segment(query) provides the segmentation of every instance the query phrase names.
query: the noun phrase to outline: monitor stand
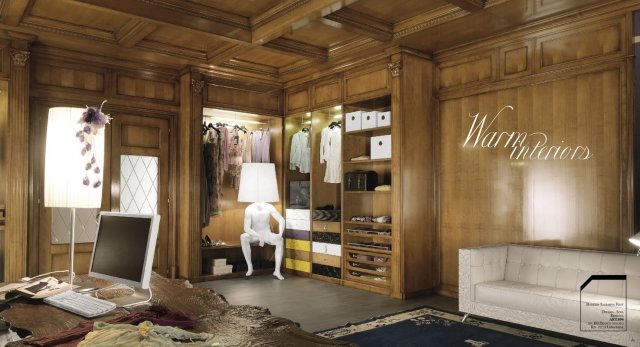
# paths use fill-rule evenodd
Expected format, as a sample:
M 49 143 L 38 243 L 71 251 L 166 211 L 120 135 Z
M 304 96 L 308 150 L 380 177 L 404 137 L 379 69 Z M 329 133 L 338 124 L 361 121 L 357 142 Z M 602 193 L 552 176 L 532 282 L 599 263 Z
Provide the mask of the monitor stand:
M 119 297 L 107 299 L 109 301 L 115 303 L 119 307 L 135 306 L 145 304 L 151 304 L 150 300 L 152 295 L 150 289 L 133 288 L 129 287 L 129 288 L 134 290 L 134 293 L 131 295 L 126 295 Z

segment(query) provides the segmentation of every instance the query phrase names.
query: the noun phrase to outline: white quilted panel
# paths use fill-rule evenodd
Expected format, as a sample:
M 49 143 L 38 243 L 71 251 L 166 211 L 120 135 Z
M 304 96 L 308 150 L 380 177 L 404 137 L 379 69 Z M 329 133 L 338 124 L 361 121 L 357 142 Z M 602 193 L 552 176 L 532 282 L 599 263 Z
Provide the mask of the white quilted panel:
M 520 273 L 518 281 L 523 283 L 532 284 L 537 284 L 538 278 L 538 273 L 539 265 L 533 264 L 523 264 L 521 267 Z
M 549 266 L 544 266 L 539 268 L 538 275 L 537 284 L 540 285 L 550 287 L 556 287 L 557 282 L 558 268 Z
M 616 254 L 610 254 L 602 253 L 602 260 L 600 270 L 601 272 L 611 274 L 625 274 L 625 256 L 621 256 Z
M 556 287 L 562 289 L 571 290 L 575 290 L 576 286 L 578 271 L 574 268 L 563 268 L 558 271 L 557 282 Z
M 597 272 L 600 271 L 602 262 L 602 253 L 583 251 L 580 255 L 580 265 L 579 269 L 583 271 Z
M 541 249 L 537 248 L 532 248 L 526 247 L 528 248 L 524 248 L 524 251 L 522 257 L 522 263 L 525 264 L 532 264 L 539 265 L 541 262 L 540 255 L 541 257 Z
M 560 251 L 555 249 L 542 249 L 541 252 L 541 256 L 540 261 L 541 265 L 542 265 L 546 267 L 558 267 L 559 265 Z
M 562 252 L 562 256 L 559 259 L 558 266 L 562 268 L 569 269 L 578 269 L 579 265 L 580 253 L 577 251 L 571 251 L 567 250 Z

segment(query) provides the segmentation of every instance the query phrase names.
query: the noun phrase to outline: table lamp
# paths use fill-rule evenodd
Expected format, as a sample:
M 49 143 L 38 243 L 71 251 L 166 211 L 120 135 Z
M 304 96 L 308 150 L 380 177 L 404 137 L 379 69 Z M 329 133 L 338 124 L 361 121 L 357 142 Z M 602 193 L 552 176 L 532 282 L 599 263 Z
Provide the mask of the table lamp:
M 74 246 L 76 217 L 75 208 L 100 208 L 102 199 L 102 164 L 104 160 L 104 132 L 99 130 L 110 120 L 96 107 L 79 108 L 61 107 L 49 108 L 47 131 L 45 159 L 44 200 L 45 207 L 52 207 L 71 208 L 71 225 L 69 245 L 69 283 L 73 289 L 74 265 Z
M 252 202 L 245 210 L 244 221 L 244 232 L 241 236 L 242 249 L 248 268 L 246 276 L 250 276 L 253 271 L 250 243 L 259 241 L 261 247 L 265 243 L 276 246 L 274 275 L 279 279 L 284 279 L 280 272 L 280 268 L 283 254 L 283 234 L 285 226 L 285 220 L 270 202 L 278 202 L 279 198 L 275 167 L 274 163 L 242 163 L 238 202 Z M 272 216 L 279 222 L 279 234 L 272 233 L 269 222 Z
M 639 247 L 637 254 L 637 256 L 640 256 L 640 231 L 633 236 L 630 239 L 629 237 L 629 242 L 633 244 L 634 246 Z

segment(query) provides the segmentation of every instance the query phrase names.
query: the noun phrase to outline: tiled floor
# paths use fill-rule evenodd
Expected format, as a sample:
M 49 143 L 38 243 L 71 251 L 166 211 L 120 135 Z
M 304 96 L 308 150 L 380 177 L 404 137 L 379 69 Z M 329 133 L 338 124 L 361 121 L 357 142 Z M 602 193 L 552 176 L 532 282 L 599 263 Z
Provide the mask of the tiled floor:
M 272 275 L 254 276 L 249 280 L 243 278 L 206 282 L 198 284 L 213 289 L 224 296 L 230 304 L 239 305 L 254 305 L 268 308 L 272 314 L 289 319 L 300 324 L 302 329 L 313 332 L 336 327 L 351 322 L 356 322 L 377 316 L 406 310 L 424 305 L 452 312 L 457 312 L 457 299 L 448 298 L 436 295 L 408 300 L 401 300 L 360 290 L 306 278 L 294 276 L 289 276 L 283 281 L 276 280 Z

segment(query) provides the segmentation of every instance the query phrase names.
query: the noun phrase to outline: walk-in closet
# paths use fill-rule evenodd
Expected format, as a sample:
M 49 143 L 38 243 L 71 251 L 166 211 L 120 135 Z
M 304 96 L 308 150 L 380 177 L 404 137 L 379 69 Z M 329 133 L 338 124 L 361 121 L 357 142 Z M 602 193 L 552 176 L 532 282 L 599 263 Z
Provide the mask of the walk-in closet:
M 283 195 L 282 183 L 282 153 L 283 133 L 282 118 L 211 108 L 203 108 L 202 137 L 202 197 L 202 242 L 201 246 L 203 279 L 242 276 L 247 268 L 240 247 L 240 236 L 243 232 L 243 221 L 244 211 L 248 204 L 237 201 L 242 163 L 262 162 L 275 164 L 281 200 Z M 274 263 L 274 247 L 266 245 L 264 247 L 252 246 L 252 259 L 256 273 L 273 273 Z M 224 259 L 230 272 L 214 273 L 214 259 Z M 281 212 L 281 202 L 273 204 Z M 272 230 L 277 231 L 277 225 L 272 220 Z

